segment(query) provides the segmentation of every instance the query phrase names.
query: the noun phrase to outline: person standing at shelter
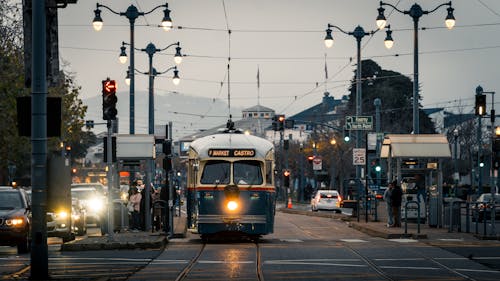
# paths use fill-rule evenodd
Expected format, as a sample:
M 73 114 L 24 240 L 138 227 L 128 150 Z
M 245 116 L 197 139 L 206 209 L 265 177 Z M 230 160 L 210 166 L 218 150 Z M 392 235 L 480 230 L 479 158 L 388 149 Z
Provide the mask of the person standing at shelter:
M 392 182 L 393 187 L 390 198 L 391 198 L 391 203 L 393 216 L 394 218 L 394 222 L 393 226 L 396 227 L 401 227 L 401 209 L 402 197 L 403 193 L 401 187 L 394 181 Z
M 132 217 L 132 228 L 131 226 L 132 231 L 139 231 L 137 230 L 141 227 L 140 210 L 140 205 L 142 196 L 141 195 L 136 187 L 132 187 L 132 194 L 129 199 L 129 201 L 132 205 L 133 206 Z
M 386 203 L 387 217 L 387 227 L 392 227 L 394 223 L 394 218 L 392 210 L 391 198 L 391 194 L 394 187 L 394 184 L 391 182 L 388 187 L 385 191 L 383 195 L 383 198 Z

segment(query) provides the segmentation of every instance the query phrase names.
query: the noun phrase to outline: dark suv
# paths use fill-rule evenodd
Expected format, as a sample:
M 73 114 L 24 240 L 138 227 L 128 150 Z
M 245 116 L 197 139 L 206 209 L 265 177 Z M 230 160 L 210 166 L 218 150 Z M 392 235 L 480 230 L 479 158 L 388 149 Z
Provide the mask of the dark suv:
M 22 189 L 2 186 L 0 189 L 0 246 L 17 246 L 18 253 L 25 253 L 29 252 L 30 246 L 30 228 L 31 210 L 29 200 L 26 192 Z

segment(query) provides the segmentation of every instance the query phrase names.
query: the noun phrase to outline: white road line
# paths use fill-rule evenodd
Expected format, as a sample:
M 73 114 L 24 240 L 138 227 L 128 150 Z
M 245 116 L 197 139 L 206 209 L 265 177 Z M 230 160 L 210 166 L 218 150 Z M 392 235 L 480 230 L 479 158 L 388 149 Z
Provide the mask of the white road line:
M 424 258 L 381 258 L 377 259 L 372 259 L 375 261 L 422 261 L 427 260 Z
M 402 239 L 387 239 L 390 241 L 401 243 L 411 243 L 418 242 L 418 240 L 412 239 L 400 238 Z
M 325 266 L 329 266 L 348 267 L 368 267 L 368 265 L 364 264 L 348 264 L 334 263 L 318 262 L 320 263 L 314 262 L 300 262 L 280 261 L 265 261 L 264 264 L 270 264 L 274 265 L 278 264 L 279 265 L 310 265 Z
M 196 263 L 205 264 L 252 264 L 255 262 L 253 261 L 209 261 L 201 260 Z
M 369 241 L 358 239 L 340 239 L 340 241 L 341 241 L 349 243 L 365 243 L 369 242 Z
M 416 267 L 398 266 L 379 266 L 379 268 L 390 269 L 400 269 L 417 270 L 439 270 L 442 268 L 430 267 Z
M 457 271 L 473 272 L 486 273 L 495 273 L 500 274 L 500 272 L 495 270 L 488 270 L 472 269 L 454 269 Z

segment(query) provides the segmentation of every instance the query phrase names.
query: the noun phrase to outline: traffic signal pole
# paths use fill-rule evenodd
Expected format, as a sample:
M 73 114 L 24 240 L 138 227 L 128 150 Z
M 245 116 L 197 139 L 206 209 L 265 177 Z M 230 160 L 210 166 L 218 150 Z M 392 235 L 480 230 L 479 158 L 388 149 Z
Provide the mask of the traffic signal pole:
M 107 143 L 105 144 L 107 147 L 107 171 L 108 193 L 108 210 L 107 214 L 108 218 L 107 231 L 109 241 L 114 241 L 114 217 L 113 194 L 112 190 L 113 188 L 113 182 L 112 147 L 112 124 L 113 120 L 107 120 Z

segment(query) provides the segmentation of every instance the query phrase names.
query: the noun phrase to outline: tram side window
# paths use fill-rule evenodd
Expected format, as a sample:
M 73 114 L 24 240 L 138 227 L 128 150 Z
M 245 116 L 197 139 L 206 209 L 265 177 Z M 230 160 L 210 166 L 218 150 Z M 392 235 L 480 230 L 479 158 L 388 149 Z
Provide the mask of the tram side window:
M 266 161 L 266 167 L 265 165 L 266 171 L 265 169 L 266 177 L 266 183 L 269 184 L 273 184 L 273 168 L 272 161 Z
M 235 184 L 244 185 L 259 185 L 263 182 L 260 164 L 260 162 L 256 161 L 238 161 L 233 163 L 233 176 Z
M 200 182 L 203 184 L 228 184 L 230 179 L 230 162 L 224 161 L 210 161 L 205 164 L 201 178 Z

